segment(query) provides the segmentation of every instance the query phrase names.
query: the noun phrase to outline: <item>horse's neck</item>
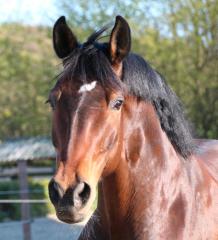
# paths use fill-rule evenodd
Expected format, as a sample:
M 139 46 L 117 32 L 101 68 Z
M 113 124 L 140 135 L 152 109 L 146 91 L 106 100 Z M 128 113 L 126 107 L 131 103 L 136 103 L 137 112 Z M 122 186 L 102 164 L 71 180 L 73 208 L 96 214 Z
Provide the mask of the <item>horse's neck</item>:
M 108 229 L 110 229 L 110 234 L 114 237 L 111 239 L 147 239 L 145 235 L 149 235 L 149 228 L 156 222 L 156 218 L 160 218 L 160 213 L 165 214 L 161 209 L 167 203 L 166 194 L 176 194 L 175 191 L 177 191 L 176 180 L 174 186 L 171 181 L 177 178 L 181 173 L 181 162 L 169 141 L 166 135 L 162 130 L 156 114 L 152 105 L 145 104 L 137 108 L 131 107 L 134 110 L 127 109 L 128 113 L 128 117 L 124 119 L 123 134 L 122 154 L 115 160 L 119 162 L 115 172 L 103 180 L 102 185 L 102 189 L 100 192 L 100 198 L 104 199 L 104 216 L 107 220 Z

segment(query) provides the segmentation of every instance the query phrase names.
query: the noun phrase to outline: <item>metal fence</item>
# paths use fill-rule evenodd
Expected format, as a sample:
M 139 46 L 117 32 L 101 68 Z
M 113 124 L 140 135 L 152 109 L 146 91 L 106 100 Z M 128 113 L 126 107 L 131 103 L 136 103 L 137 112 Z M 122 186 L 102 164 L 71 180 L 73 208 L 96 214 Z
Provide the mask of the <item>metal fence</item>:
M 29 194 L 34 193 L 41 193 L 44 191 L 38 189 L 30 191 L 27 189 L 25 190 L 16 190 L 4 191 L 0 191 L 0 196 L 9 195 L 14 195 L 19 194 L 21 197 L 21 199 L 0 199 L 0 204 L 13 204 L 13 203 L 17 204 L 21 204 L 21 221 L 18 222 L 20 223 L 8 223 L 4 224 L 4 227 L 9 226 L 13 226 L 14 224 L 18 224 L 22 225 L 23 233 L 24 240 L 31 240 L 31 223 L 32 221 L 30 211 L 30 204 L 46 203 L 50 203 L 48 199 L 29 199 Z

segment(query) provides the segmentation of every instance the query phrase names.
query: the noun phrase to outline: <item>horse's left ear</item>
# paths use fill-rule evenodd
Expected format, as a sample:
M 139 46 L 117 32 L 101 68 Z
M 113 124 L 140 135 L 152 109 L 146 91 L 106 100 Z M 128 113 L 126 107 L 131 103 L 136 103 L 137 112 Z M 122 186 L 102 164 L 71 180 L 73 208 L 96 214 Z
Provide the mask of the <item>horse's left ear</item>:
M 110 59 L 113 66 L 114 64 L 114 66 L 122 62 L 122 61 L 128 54 L 130 50 L 131 46 L 131 35 L 130 28 L 127 22 L 123 17 L 119 16 L 117 16 L 116 19 L 115 24 L 110 36 L 109 48 Z

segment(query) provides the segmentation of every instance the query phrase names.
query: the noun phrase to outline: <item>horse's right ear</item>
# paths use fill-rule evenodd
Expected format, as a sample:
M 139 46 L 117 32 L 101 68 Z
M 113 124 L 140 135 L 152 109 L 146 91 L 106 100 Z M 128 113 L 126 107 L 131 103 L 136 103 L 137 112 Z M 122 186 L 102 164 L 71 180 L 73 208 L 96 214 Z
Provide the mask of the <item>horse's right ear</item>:
M 76 38 L 67 24 L 64 16 L 61 16 L 56 22 L 53 28 L 53 43 L 54 49 L 58 57 L 62 59 L 63 58 L 67 57 L 78 45 L 77 39 Z

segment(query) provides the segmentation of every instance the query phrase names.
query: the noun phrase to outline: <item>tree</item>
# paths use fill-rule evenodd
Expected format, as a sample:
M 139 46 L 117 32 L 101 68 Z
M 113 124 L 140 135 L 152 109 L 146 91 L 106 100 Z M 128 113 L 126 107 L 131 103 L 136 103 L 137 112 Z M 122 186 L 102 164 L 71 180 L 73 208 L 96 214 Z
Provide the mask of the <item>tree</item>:
M 46 29 L 47 28 L 26 27 L 16 24 L 8 24 L 0 26 L 1 35 L 0 38 L 0 86 L 0 100 L 1 104 L 0 111 L 0 139 L 23 136 L 42 135 L 48 135 L 50 132 L 49 107 L 44 104 L 50 88 L 55 75 L 56 58 L 54 56 L 51 41 L 50 30 Z

